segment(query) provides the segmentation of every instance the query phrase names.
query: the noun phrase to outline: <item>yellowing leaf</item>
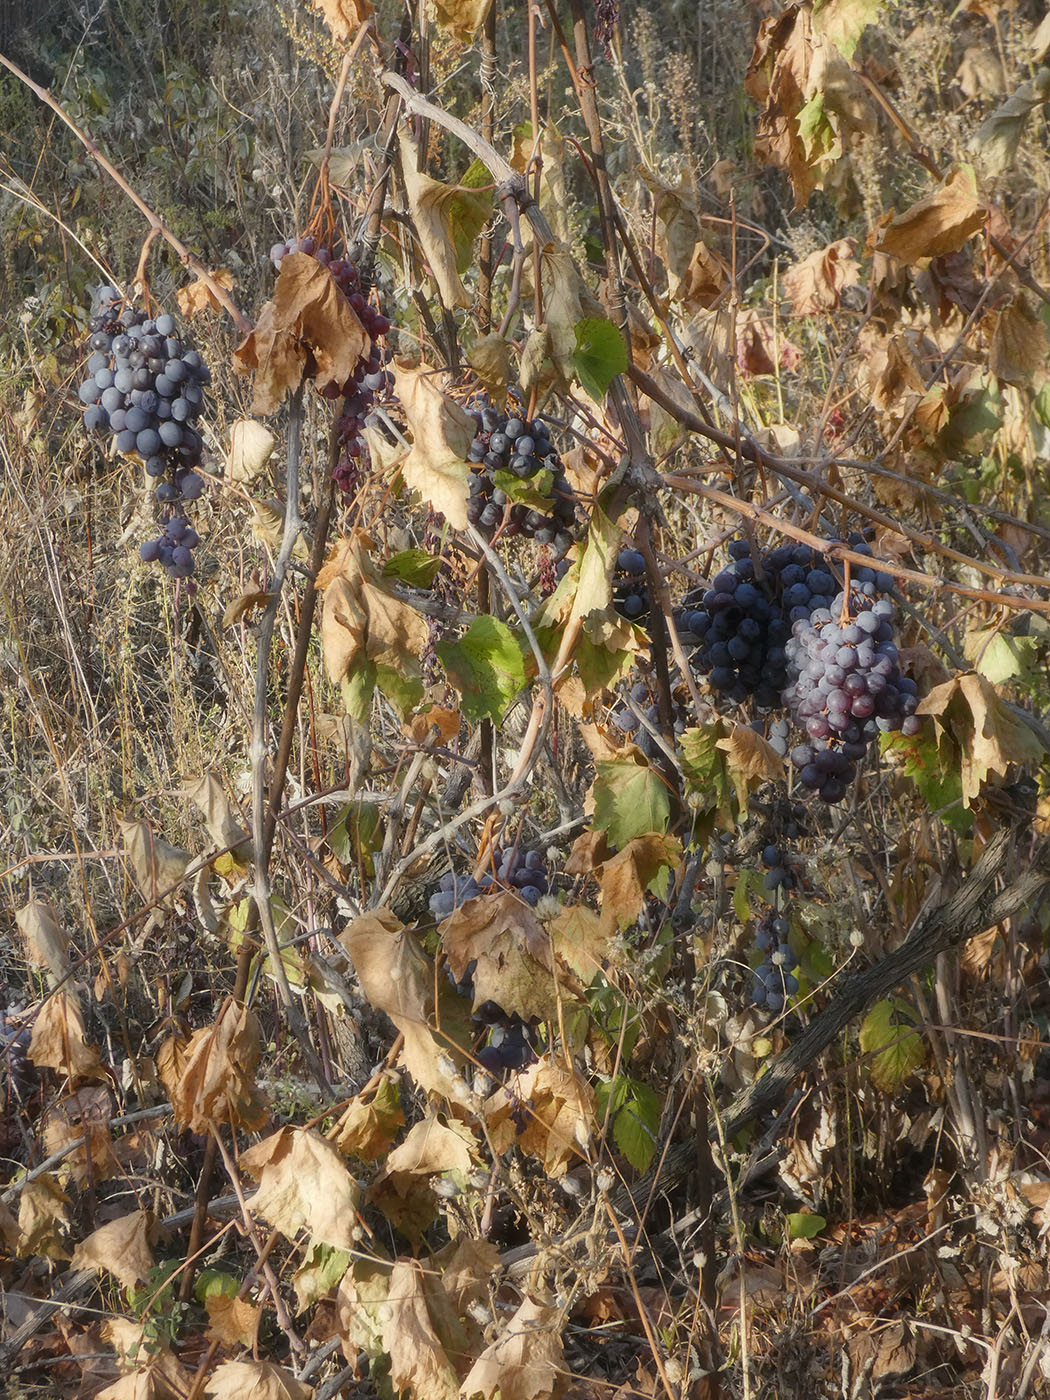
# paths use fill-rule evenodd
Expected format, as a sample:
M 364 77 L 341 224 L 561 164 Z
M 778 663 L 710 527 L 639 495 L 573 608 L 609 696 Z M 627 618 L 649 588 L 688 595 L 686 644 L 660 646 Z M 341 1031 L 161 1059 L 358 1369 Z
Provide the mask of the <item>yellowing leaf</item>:
M 925 1045 L 921 1036 L 913 1029 L 919 1019 L 911 1006 L 901 998 L 895 997 L 878 1002 L 869 1012 L 860 1027 L 859 1040 L 862 1051 L 873 1056 L 870 1072 L 875 1087 L 888 1093 L 896 1090 L 907 1076 L 920 1066 L 925 1058 Z
M 466 358 L 484 388 L 494 402 L 502 404 L 505 399 L 510 375 L 510 343 L 502 336 L 494 332 L 479 339 L 467 353 Z
M 404 411 L 412 437 L 412 447 L 401 467 L 404 482 L 435 510 L 441 512 L 454 529 L 466 530 L 467 479 L 469 472 L 465 457 L 477 430 L 474 418 L 440 391 L 429 365 L 406 367 L 394 363 L 395 390 Z
M 346 1251 L 355 1248 L 359 1190 L 336 1147 L 312 1130 L 285 1127 L 240 1155 L 240 1166 L 259 1181 L 259 1189 L 252 1201 L 252 1210 L 261 1215 L 293 1242 L 303 1228 L 315 1240 Z
M 661 833 L 666 830 L 670 815 L 670 803 L 667 782 L 654 767 L 628 759 L 599 762 L 595 765 L 595 779 L 591 789 L 594 806 L 594 824 L 596 829 L 607 832 L 611 842 L 623 849 L 633 838 L 654 832 Z
M 404 1125 L 405 1119 L 400 1100 L 399 1077 L 387 1071 L 381 1077 L 378 1085 L 368 1096 L 358 1095 L 348 1104 L 339 1121 L 338 1135 L 334 1140 L 342 1153 L 370 1161 L 387 1154 L 400 1127 Z
M 154 1265 L 154 1260 L 147 1238 L 152 1224 L 152 1214 L 146 1211 L 137 1211 L 112 1221 L 96 1230 L 76 1247 L 71 1264 L 73 1269 L 105 1269 L 127 1288 L 132 1288 L 145 1281 Z
M 552 1176 L 562 1176 L 570 1161 L 582 1153 L 582 1144 L 588 1143 L 596 1123 L 595 1095 L 590 1085 L 574 1068 L 569 1068 L 561 1058 L 541 1060 L 515 1077 L 513 1097 L 500 1087 L 485 1104 L 485 1116 L 493 1144 L 498 1152 L 503 1152 L 516 1141 L 522 1150 L 537 1158 Z M 516 1108 L 519 1103 L 524 1106 L 524 1116 Z M 519 1126 L 522 1115 L 526 1121 L 523 1129 Z
M 618 930 L 636 919 L 642 907 L 647 890 L 660 875 L 676 867 L 681 857 L 681 843 L 678 838 L 655 834 L 646 834 L 630 840 L 618 854 L 604 863 L 598 873 L 601 895 L 601 931 L 610 940 Z

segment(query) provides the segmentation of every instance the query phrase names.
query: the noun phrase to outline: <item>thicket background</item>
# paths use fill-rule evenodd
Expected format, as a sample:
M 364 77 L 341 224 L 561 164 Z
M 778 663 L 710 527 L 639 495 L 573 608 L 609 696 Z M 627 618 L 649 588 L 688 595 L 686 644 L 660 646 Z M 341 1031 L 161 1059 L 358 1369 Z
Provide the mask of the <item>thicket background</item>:
M 508 255 L 487 286 L 486 262 L 510 237 L 497 196 L 460 265 L 466 304 L 442 307 L 402 175 L 387 67 L 523 167 L 541 123 L 542 209 L 594 297 L 584 316 L 617 315 L 609 258 L 624 280 L 633 366 L 664 387 L 660 406 L 624 376 L 660 486 L 603 497 L 618 539 L 651 547 L 673 606 L 716 574 L 741 528 L 770 548 L 789 532 L 868 531 L 874 552 L 897 570 L 898 624 L 908 671 L 933 702 L 921 738 L 874 755 L 844 803 L 796 811 L 788 773 L 743 745 L 750 716 L 656 659 L 663 635 L 622 637 L 607 688 L 571 677 L 521 797 L 447 834 L 377 904 L 395 862 L 512 774 L 538 682 L 492 726 L 476 716 L 434 652 L 476 613 L 517 625 L 504 583 L 436 512 L 441 488 L 410 491 L 378 456 L 353 497 L 333 500 L 328 546 L 369 533 L 374 567 L 410 548 L 441 559 L 430 589 L 405 592 L 425 633 L 415 722 L 384 693 L 351 716 L 308 617 L 309 554 L 301 551 L 280 595 L 264 678 L 265 757 L 256 753 L 259 620 L 280 544 L 288 440 L 302 441 L 301 507 L 309 550 L 328 499 L 331 406 L 307 387 L 300 423 L 272 414 L 275 454 L 254 477 L 229 461 L 230 427 L 252 416 L 253 379 L 233 372 L 240 331 L 214 306 L 181 323 L 214 372 L 205 423 L 209 488 L 193 514 L 202 542 L 192 591 L 137 560 L 154 512 L 140 469 L 82 433 L 76 387 L 93 287 L 112 276 L 131 289 L 147 224 L 55 113 L 9 70 L 0 70 L 0 793 L 4 1359 L 10 1395 L 371 1394 L 633 1395 L 1024 1396 L 1050 1393 L 1048 906 L 1035 878 L 1046 862 L 1050 400 L 1046 7 L 1032 2 L 818 5 L 851 56 L 810 79 L 807 146 L 781 64 L 811 10 L 762 3 L 557 5 L 570 50 L 581 19 L 595 63 L 575 87 L 547 6 L 538 7 L 530 77 L 528 6 L 496 3 L 492 28 L 454 27 L 473 7 L 379 4 L 332 109 L 348 41 L 308 5 L 0 4 L 0 51 L 48 92 L 255 321 L 275 285 L 269 247 L 310 224 L 331 114 L 331 211 L 348 244 L 376 231 L 373 280 L 401 361 L 423 354 L 444 397 L 462 404 L 480 385 L 469 360 L 512 296 Z M 446 863 L 465 874 L 496 825 L 505 840 L 544 852 L 561 910 L 543 913 L 559 1010 L 545 1019 L 544 1082 L 475 1084 L 468 1016 L 399 1061 L 389 994 L 394 943 L 430 1018 L 455 1015 L 443 965 L 467 933 L 435 930 L 426 907 Z M 534 378 L 580 498 L 578 542 L 625 444 L 615 397 L 587 396 L 570 355 Z M 788 908 L 803 987 L 783 1016 L 751 1006 L 754 929 L 767 904 L 760 852 L 783 843 L 798 880 Z M 253 776 L 269 783 L 302 635 L 308 639 L 268 868 L 293 1016 L 257 943 Z M 683 716 L 646 767 L 609 717 L 638 677 Z M 453 187 L 474 156 L 436 121 L 413 119 L 420 170 Z M 534 622 L 556 579 L 551 554 L 514 541 L 500 555 Z M 169 311 L 195 277 L 161 238 L 147 260 L 149 293 Z M 620 229 L 606 238 L 581 95 L 593 92 Z M 536 322 L 530 250 L 519 307 L 507 329 L 512 382 Z M 924 957 L 879 978 L 916 923 L 934 929 Z M 914 206 L 912 247 L 897 257 L 878 244 Z M 928 918 L 957 892 L 953 949 Z M 919 205 L 940 188 L 951 198 L 932 233 Z M 393 395 L 386 412 L 409 438 L 422 424 Z M 640 824 L 631 764 L 651 779 Z

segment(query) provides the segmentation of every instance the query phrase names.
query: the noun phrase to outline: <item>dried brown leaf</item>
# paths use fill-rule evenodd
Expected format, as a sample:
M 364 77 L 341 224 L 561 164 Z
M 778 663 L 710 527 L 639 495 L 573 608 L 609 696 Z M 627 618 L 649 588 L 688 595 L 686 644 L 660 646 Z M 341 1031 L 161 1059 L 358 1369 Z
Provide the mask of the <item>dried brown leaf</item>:
M 214 1400 L 309 1400 L 314 1393 L 312 1388 L 297 1381 L 291 1372 L 273 1363 L 228 1361 L 220 1364 L 209 1376 L 204 1387 L 204 1394 Z
M 261 1306 L 244 1299 L 217 1293 L 206 1297 L 205 1304 L 210 1324 L 205 1334 L 208 1342 L 216 1342 L 230 1349 L 242 1347 L 251 1349 L 256 1340 L 262 1311 Z
M 395 1263 L 391 1272 L 388 1300 L 388 1320 L 383 1331 L 384 1349 L 390 1360 L 390 1379 L 396 1391 L 406 1392 L 419 1400 L 459 1400 L 459 1379 L 435 1330 L 429 1309 L 421 1265 L 415 1261 L 403 1259 Z
M 49 985 L 53 987 L 66 979 L 72 970 L 72 963 L 67 952 L 70 940 L 68 933 L 62 928 L 54 906 L 43 900 L 33 899 L 16 912 L 16 923 L 26 941 L 30 963 L 47 968 Z
M 189 319 L 205 311 L 224 312 L 225 308 L 215 294 L 209 282 L 203 279 L 198 279 L 176 293 L 176 300 L 183 315 Z M 228 269 L 222 268 L 211 275 L 211 281 L 226 291 L 231 291 L 234 286 L 234 278 Z
M 70 1202 L 69 1197 L 50 1173 L 45 1172 L 35 1178 L 24 1187 L 20 1195 L 18 1220 L 19 1236 L 17 1250 L 20 1257 L 39 1255 L 47 1258 L 67 1260 L 71 1257 L 65 1244 L 69 1223 L 67 1208 Z
M 860 284 L 860 265 L 854 256 L 855 244 L 852 239 L 844 238 L 816 251 L 787 271 L 782 278 L 782 286 L 792 303 L 795 316 L 810 316 L 837 309 L 841 302 L 841 294 L 846 288 Z
M 561 1176 L 574 1158 L 582 1154 L 596 1123 L 596 1104 L 593 1090 L 587 1080 L 562 1060 L 542 1059 L 513 1079 L 513 1096 L 500 1088 L 485 1103 L 485 1117 L 495 1150 L 502 1152 L 516 1142 L 521 1149 L 539 1160 L 550 1175 Z M 522 1130 L 515 1118 L 520 1117 L 519 1104 L 525 1106 L 525 1126 Z
M 240 419 L 232 425 L 230 432 L 230 445 L 226 460 L 226 468 L 230 481 L 247 485 L 263 471 L 277 444 L 277 438 L 265 425 L 254 419 Z
M 267 1108 L 254 1083 L 254 1071 L 261 1057 L 263 1040 L 257 1017 L 230 997 L 220 1010 L 214 1026 L 201 1028 L 185 1044 L 167 1042 L 158 1055 L 158 1069 L 169 1095 L 176 1120 L 193 1132 L 204 1134 L 217 1123 L 230 1122 L 249 1131 L 258 1131 L 267 1121 Z
M 117 821 L 124 841 L 126 855 L 136 887 L 146 901 L 153 902 L 162 894 L 168 896 L 162 901 L 163 907 L 170 907 L 172 894 L 178 891 L 195 859 L 189 852 L 177 848 L 155 835 L 147 822 L 121 820 Z
M 104 1079 L 106 1075 L 95 1047 L 88 1043 L 81 1009 L 76 999 L 59 990 L 44 1003 L 34 1023 L 28 1054 L 30 1060 L 39 1068 L 51 1068 L 72 1079 Z
M 105 1269 L 127 1288 L 134 1288 L 146 1279 L 155 1264 L 148 1237 L 154 1219 L 149 1211 L 136 1211 L 105 1224 L 76 1246 L 71 1264 L 74 1269 Z
M 528 905 L 507 891 L 472 898 L 455 910 L 440 927 L 441 939 L 454 977 L 461 979 L 470 963 L 476 964 L 473 976 L 475 1009 L 490 1000 L 527 1021 L 534 1016 L 544 1020 L 558 1017 L 559 998 L 547 933 Z
M 469 43 L 485 19 L 493 0 L 434 0 L 436 18 L 439 25 L 444 28 L 451 29 L 457 39 Z
M 259 1181 L 259 1188 L 251 1207 L 292 1242 L 304 1228 L 312 1239 L 342 1250 L 354 1249 L 357 1238 L 357 1208 L 360 1192 L 336 1147 L 312 1130 L 285 1127 L 240 1155 L 240 1166 Z
M 335 40 L 344 42 L 352 38 L 361 24 L 373 16 L 374 8 L 370 0 L 318 0 L 321 12 Z
M 447 307 L 468 307 L 472 301 L 457 271 L 457 254 L 450 220 L 451 204 L 458 192 L 456 187 L 436 181 L 418 169 L 416 147 L 403 129 L 400 134 L 402 171 L 414 227 L 426 259 L 437 285 L 441 301 Z
M 349 673 L 360 654 L 377 664 L 389 666 L 406 679 L 420 679 L 421 671 L 420 659 L 428 638 L 427 623 L 421 613 L 391 592 L 374 567 L 370 555 L 371 539 L 360 530 L 335 545 L 319 575 L 316 585 L 324 594 L 320 632 L 326 666 L 333 683 L 338 685 Z
M 401 468 L 405 483 L 435 510 L 443 514 L 454 529 L 466 530 L 467 481 L 469 473 L 466 456 L 477 426 L 472 416 L 441 391 L 429 366 L 424 363 L 411 367 L 394 364 L 395 391 L 402 405 L 414 443 Z
M 907 264 L 957 251 L 984 226 L 988 211 L 985 203 L 978 197 L 972 172 L 960 167 L 953 171 L 936 191 L 918 201 L 886 225 L 876 246 Z
M 543 1306 L 526 1298 L 505 1325 L 501 1333 L 476 1360 L 462 1385 L 463 1400 L 469 1400 L 479 1394 L 489 1400 L 499 1394 L 501 1400 L 555 1400 L 565 1389 L 570 1372 L 567 1366 L 561 1335 L 561 1315 L 557 1309 Z
M 1008 305 L 990 317 L 991 329 L 988 362 L 989 371 L 1003 381 L 1020 387 L 1029 386 L 1046 377 L 1050 361 L 1050 346 L 1045 325 L 1030 303 L 1024 292 L 1019 291 Z

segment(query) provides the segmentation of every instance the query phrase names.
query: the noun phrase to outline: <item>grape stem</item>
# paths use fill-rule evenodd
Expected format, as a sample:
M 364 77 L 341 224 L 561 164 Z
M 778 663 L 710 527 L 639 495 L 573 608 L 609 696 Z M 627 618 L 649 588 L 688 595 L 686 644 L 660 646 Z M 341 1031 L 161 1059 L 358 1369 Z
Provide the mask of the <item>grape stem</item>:
M 94 141 L 66 112 L 49 91 L 36 83 L 5 55 L 0 52 L 0 64 L 14 75 L 54 112 L 80 142 L 91 157 L 114 182 L 147 220 L 154 236 L 161 236 L 175 250 L 183 264 L 205 283 L 212 295 L 226 310 L 241 333 L 247 335 L 252 329 L 251 323 L 245 318 L 228 293 L 216 280 L 209 271 L 189 250 L 125 180 Z

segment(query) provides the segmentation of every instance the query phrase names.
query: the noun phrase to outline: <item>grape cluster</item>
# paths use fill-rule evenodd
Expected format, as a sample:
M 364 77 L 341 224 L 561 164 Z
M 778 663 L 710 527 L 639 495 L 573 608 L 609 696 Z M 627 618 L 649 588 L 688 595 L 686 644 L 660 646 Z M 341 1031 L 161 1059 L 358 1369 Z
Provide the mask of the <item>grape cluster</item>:
M 640 622 L 649 614 L 650 600 L 646 582 L 646 566 L 644 557 L 638 550 L 624 549 L 618 553 L 613 584 L 613 606 L 620 615 L 633 622 Z
M 539 851 L 520 852 L 515 849 L 504 851 L 497 847 L 492 854 L 491 869 L 484 872 L 478 881 L 471 875 L 459 875 L 447 870 L 441 877 L 437 891 L 430 897 L 429 906 L 434 917 L 440 920 L 448 917 L 455 909 L 468 900 L 504 888 L 516 890 L 525 902 L 534 906 L 543 895 L 550 892 L 550 882 L 544 870 L 544 857 Z
M 815 608 L 807 618 L 796 620 L 787 649 L 791 679 L 783 695 L 798 726 L 807 738 L 790 752 L 802 785 L 830 803 L 842 800 L 855 774 L 856 766 L 880 732 L 900 731 L 911 736 L 919 731 L 917 685 L 900 672 L 893 628 L 893 603 L 879 592 L 890 582 L 870 567 L 854 569 L 849 592 L 839 591 L 827 607 Z M 871 553 L 861 540 L 850 539 L 856 552 Z
M 20 1002 L 0 1011 L 0 1045 L 3 1049 L 3 1067 L 6 1071 L 7 1083 L 17 1098 L 23 1099 L 32 1091 L 35 1069 L 28 1057 L 32 1029 L 24 1021 L 24 1007 Z
M 159 561 L 171 578 L 187 578 L 194 572 L 193 550 L 199 538 L 181 512 L 181 504 L 199 498 L 204 479 L 193 469 L 202 461 L 203 441 L 195 426 L 204 405 L 204 391 L 211 377 L 198 352 L 185 346 L 176 333 L 176 323 L 170 315 L 154 317 L 123 302 L 114 286 L 104 286 L 96 293 L 94 313 L 88 324 L 90 353 L 78 395 L 85 407 L 84 424 L 88 430 L 111 435 L 118 452 L 141 457 L 148 475 L 159 480 L 153 494 L 166 520 L 161 535 L 139 547 L 144 562 Z
M 285 256 L 297 252 L 307 254 L 326 267 L 357 316 L 370 340 L 370 352 L 359 360 L 346 383 L 327 386 L 322 392 L 330 399 L 343 398 L 342 410 L 336 426 L 341 451 L 332 476 L 344 495 L 353 495 L 362 471 L 368 465 L 368 447 L 363 433 L 376 395 L 392 387 L 394 377 L 383 368 L 391 353 L 377 344 L 390 330 L 390 320 L 371 304 L 357 268 L 351 259 L 337 255 L 310 235 L 274 244 L 270 251 L 271 260 L 278 271 Z
M 640 710 L 654 730 L 660 733 L 660 718 L 659 705 L 653 702 L 645 680 L 634 682 L 629 692 L 630 699 L 635 705 L 623 704 L 610 713 L 610 721 L 622 732 L 628 735 L 637 735 L 635 742 L 644 755 L 652 762 L 660 748 L 651 730 L 643 724 L 636 711 Z M 672 707 L 674 736 L 679 737 L 689 725 L 689 711 L 675 702 Z
M 799 983 L 794 973 L 799 961 L 789 943 L 790 923 L 783 910 L 783 899 L 796 886 L 797 878 L 782 848 L 771 842 L 762 850 L 762 862 L 766 869 L 763 884 L 770 896 L 780 907 L 770 907 L 759 921 L 755 934 L 756 947 L 764 954 L 763 961 L 753 970 L 752 999 L 756 1007 L 778 1014 L 782 1011 L 788 998 L 798 991 Z
M 541 418 L 530 421 L 519 410 L 506 414 L 487 404 L 474 413 L 477 429 L 466 458 L 473 468 L 469 481 L 468 520 L 488 539 L 502 526 L 502 535 L 521 534 L 541 544 L 552 545 L 557 556 L 563 556 L 572 544 L 572 528 L 575 522 L 575 498 L 547 426 Z M 531 502 L 515 498 L 517 482 L 532 482 Z M 551 475 L 547 483 L 540 473 Z

